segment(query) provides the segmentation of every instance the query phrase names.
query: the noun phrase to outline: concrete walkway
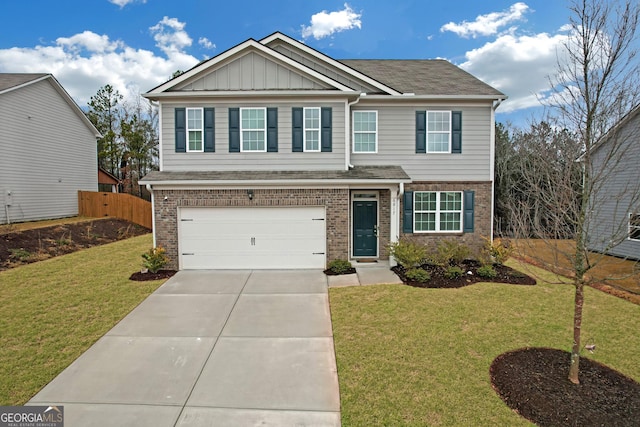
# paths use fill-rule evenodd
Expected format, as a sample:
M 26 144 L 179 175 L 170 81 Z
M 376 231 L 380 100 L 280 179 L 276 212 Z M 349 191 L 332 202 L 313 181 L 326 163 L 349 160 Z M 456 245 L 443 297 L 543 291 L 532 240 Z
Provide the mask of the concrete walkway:
M 34 397 L 29 405 L 64 405 L 66 426 L 236 426 L 253 425 L 340 426 L 340 399 L 327 291 L 327 277 L 319 270 L 262 271 L 181 271 L 165 283 Z

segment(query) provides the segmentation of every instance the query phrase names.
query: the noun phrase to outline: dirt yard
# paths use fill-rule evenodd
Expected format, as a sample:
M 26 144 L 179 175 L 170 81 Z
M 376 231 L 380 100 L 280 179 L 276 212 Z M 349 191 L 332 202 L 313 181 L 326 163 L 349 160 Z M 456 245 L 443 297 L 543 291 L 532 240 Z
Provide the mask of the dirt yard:
M 19 224 L 0 227 L 0 271 L 21 265 L 35 262 L 84 249 L 148 233 L 150 230 L 124 220 L 112 218 L 102 219 L 91 219 L 84 221 L 79 221 L 72 219 L 56 221 L 53 225 L 38 228 L 38 223 Z

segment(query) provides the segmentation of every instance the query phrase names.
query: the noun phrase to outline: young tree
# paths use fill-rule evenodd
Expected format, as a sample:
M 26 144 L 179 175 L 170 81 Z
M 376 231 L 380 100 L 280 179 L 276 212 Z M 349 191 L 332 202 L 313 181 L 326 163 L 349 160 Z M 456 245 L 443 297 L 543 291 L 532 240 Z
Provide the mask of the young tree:
M 89 119 L 103 136 L 98 141 L 98 162 L 99 166 L 108 171 L 113 175 L 118 176 L 118 170 L 121 153 L 118 140 L 119 103 L 124 99 L 111 85 L 107 84 L 99 89 L 95 95 L 91 97 L 88 104 L 89 108 L 87 115 Z
M 573 332 L 573 340 L 568 379 L 575 384 L 579 384 L 579 368 L 584 287 L 595 278 L 589 273 L 603 256 L 588 252 L 590 231 L 603 214 L 596 198 L 612 170 L 616 170 L 624 156 L 625 138 L 620 138 L 614 126 L 637 104 L 640 92 L 638 59 L 636 52 L 638 45 L 637 31 L 640 14 L 640 6 L 636 0 L 613 1 L 587 0 L 575 0 L 571 7 L 570 30 L 563 49 L 559 56 L 556 74 L 550 78 L 556 129 L 569 129 L 565 135 L 552 129 L 536 128 L 532 133 L 538 141 L 537 152 L 523 160 L 520 189 L 524 191 L 523 198 L 514 200 L 512 208 L 522 220 L 516 227 L 519 235 L 525 237 L 533 235 L 542 238 L 557 259 L 565 258 L 571 266 L 573 283 L 575 287 Z M 624 187 L 624 191 L 631 196 L 624 199 L 627 209 L 638 201 L 640 187 L 637 182 Z M 606 134 L 607 150 L 598 152 L 596 165 L 594 155 L 599 148 L 599 143 Z M 615 230 L 611 230 L 610 241 L 612 246 L 619 241 Z M 559 245 L 556 239 L 572 237 L 569 244 Z

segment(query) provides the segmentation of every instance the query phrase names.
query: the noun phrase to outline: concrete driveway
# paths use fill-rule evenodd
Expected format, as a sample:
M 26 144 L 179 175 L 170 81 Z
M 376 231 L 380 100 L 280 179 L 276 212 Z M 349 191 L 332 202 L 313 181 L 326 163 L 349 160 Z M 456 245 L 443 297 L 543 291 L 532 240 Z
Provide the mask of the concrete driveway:
M 163 285 L 34 397 L 29 405 L 64 405 L 66 426 L 234 426 L 255 425 L 340 426 L 340 402 L 327 289 L 327 277 L 319 270 L 248 271 L 181 271 Z

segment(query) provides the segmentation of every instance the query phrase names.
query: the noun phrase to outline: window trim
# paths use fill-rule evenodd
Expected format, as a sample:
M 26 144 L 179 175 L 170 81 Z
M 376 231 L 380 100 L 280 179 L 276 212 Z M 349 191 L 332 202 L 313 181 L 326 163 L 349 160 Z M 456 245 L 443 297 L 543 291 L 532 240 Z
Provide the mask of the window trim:
M 185 115 L 186 144 L 186 152 L 204 152 L 204 108 L 199 107 L 197 108 L 186 108 Z M 201 142 L 201 148 L 197 150 L 190 149 L 190 145 L 189 132 L 199 131 L 201 136 L 200 140 Z M 189 111 L 200 111 L 201 128 L 189 128 Z
M 452 154 L 452 132 L 453 134 L 452 125 L 452 110 L 426 110 L 425 117 L 425 149 L 427 154 Z M 447 113 L 449 117 L 448 143 L 448 151 L 429 151 L 429 134 L 443 134 L 446 132 L 440 131 L 429 131 L 429 113 Z
M 627 239 L 631 241 L 640 241 L 640 237 L 636 238 L 631 237 L 634 233 L 634 232 L 639 234 L 640 236 L 640 213 L 630 212 L 628 216 L 628 235 Z M 638 225 L 633 225 L 632 222 L 633 217 L 637 217 L 637 221 Z
M 413 233 L 419 234 L 432 233 L 444 234 L 445 233 L 464 233 L 464 191 L 428 191 L 413 191 L 413 212 L 412 216 L 413 226 Z M 460 216 L 460 220 L 459 229 L 455 230 L 440 230 L 440 213 L 458 213 Z M 436 193 L 436 211 L 426 210 L 418 210 L 417 208 L 416 199 L 417 195 L 423 193 Z M 460 210 L 441 210 L 440 207 L 442 193 L 456 193 L 460 194 Z M 416 213 L 435 213 L 435 230 L 418 230 L 416 226 Z
M 352 113 L 352 152 L 360 154 L 374 154 L 378 153 L 378 116 L 378 110 L 354 110 Z M 376 127 L 375 131 L 355 131 L 355 117 L 356 113 L 375 113 L 375 121 Z M 356 133 L 361 134 L 369 134 L 373 133 L 375 137 L 375 142 L 374 140 L 375 148 L 373 151 L 356 151 L 356 144 L 355 137 Z
M 322 125 L 321 107 L 304 107 L 302 121 L 303 119 L 303 152 L 321 152 L 322 142 L 322 131 L 321 133 Z M 306 113 L 310 110 L 317 110 L 318 114 L 318 128 L 307 128 Z M 318 148 L 313 150 L 307 148 L 307 131 L 316 131 L 318 136 Z
M 239 120 L 240 152 L 254 153 L 263 152 L 267 152 L 267 144 L 268 146 L 267 137 L 267 107 L 241 107 L 239 110 Z M 250 110 L 259 110 L 263 111 L 264 117 L 264 127 L 261 129 L 255 128 L 251 128 L 247 129 L 243 128 L 243 112 Z M 260 150 L 252 150 L 244 149 L 244 131 L 262 131 L 264 135 L 264 149 Z

